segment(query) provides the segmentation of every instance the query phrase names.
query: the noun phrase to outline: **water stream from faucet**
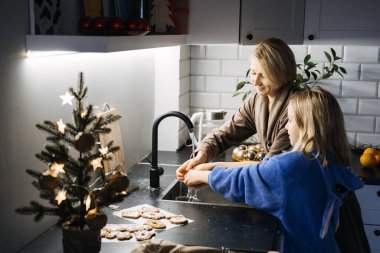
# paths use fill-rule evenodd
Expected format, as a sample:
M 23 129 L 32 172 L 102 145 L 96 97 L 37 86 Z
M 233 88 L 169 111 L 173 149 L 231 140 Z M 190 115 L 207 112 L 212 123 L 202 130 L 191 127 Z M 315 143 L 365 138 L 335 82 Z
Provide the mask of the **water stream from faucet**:
M 197 196 L 197 189 L 188 186 L 188 191 L 186 196 L 181 192 L 180 191 L 180 196 L 176 197 L 176 200 L 182 201 L 193 202 L 199 202 L 199 200 Z M 190 159 L 195 159 L 195 147 L 196 143 L 194 142 L 193 138 L 191 138 L 192 140 L 192 155 L 191 153 Z M 182 185 L 184 184 L 181 180 L 180 182 L 180 189 L 182 189 Z M 193 136 L 189 135 L 192 137 L 195 137 Z

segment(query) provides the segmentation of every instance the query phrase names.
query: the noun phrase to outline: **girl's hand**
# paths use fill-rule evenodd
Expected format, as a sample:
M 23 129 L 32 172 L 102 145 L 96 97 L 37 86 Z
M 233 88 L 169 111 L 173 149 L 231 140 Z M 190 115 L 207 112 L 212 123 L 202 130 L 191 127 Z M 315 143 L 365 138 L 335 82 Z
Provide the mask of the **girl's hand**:
M 203 163 L 201 164 L 200 164 L 194 167 L 193 169 L 199 171 L 211 171 L 215 166 L 215 164 L 213 163 Z
M 193 170 L 189 170 L 184 177 L 184 180 L 183 180 L 186 185 L 196 188 L 200 187 L 201 185 L 208 184 L 208 176 L 210 172 L 211 171 L 205 171 Z
M 199 151 L 196 156 L 195 158 L 191 159 L 188 160 L 179 167 L 176 171 L 176 173 L 178 180 L 183 180 L 186 173 L 190 170 L 194 168 L 194 167 L 207 161 L 207 157 L 205 152 L 201 151 Z

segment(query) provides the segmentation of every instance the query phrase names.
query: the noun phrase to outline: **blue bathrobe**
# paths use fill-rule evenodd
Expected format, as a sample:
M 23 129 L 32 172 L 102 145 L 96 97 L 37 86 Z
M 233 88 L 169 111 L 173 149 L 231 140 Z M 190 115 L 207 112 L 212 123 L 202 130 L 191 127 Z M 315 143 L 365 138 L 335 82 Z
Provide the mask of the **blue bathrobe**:
M 281 221 L 284 235 L 284 243 L 283 247 L 285 253 L 306 252 L 311 253 L 316 252 L 320 253 L 339 252 L 338 246 L 334 237 L 334 233 L 339 225 L 339 208 L 342 204 L 342 200 L 348 191 L 354 191 L 363 187 L 362 181 L 346 167 L 330 157 L 328 167 L 323 167 L 321 159 L 313 159 L 296 150 L 270 158 L 266 158 L 261 163 L 237 168 L 229 169 L 222 167 L 215 167 L 209 175 L 209 182 L 212 189 L 232 201 L 246 204 L 274 215 Z

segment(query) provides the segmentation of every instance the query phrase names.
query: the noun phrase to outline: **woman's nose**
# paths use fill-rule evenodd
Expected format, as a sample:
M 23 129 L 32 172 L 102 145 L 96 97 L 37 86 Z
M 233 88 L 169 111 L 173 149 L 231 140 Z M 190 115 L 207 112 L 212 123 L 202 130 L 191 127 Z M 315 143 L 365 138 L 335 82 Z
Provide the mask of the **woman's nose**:
M 252 78 L 252 82 L 254 85 L 258 85 L 259 83 L 259 79 L 258 75 L 253 75 Z

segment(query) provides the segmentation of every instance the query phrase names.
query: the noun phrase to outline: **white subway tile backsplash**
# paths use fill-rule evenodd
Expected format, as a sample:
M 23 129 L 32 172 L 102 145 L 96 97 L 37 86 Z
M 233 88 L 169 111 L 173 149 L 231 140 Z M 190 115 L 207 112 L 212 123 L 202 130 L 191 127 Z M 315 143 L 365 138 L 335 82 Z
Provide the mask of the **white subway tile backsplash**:
M 224 76 L 244 76 L 246 72 L 250 67 L 250 62 L 247 60 L 222 60 L 222 71 L 221 75 Z
M 250 45 L 240 45 L 239 48 L 239 59 L 244 60 L 250 60 L 251 56 L 252 57 L 254 50 L 256 46 Z
M 318 82 L 317 86 L 320 86 L 325 89 L 332 93 L 335 96 L 339 97 L 340 95 L 340 91 L 341 81 L 339 80 L 332 80 L 326 79 L 328 80 L 322 80 Z
M 182 112 L 187 112 L 189 111 L 190 99 L 190 93 L 188 93 L 181 95 L 179 98 L 179 110 Z
M 190 46 L 188 45 L 181 45 L 180 48 L 180 59 L 182 60 L 186 59 L 190 59 Z
M 340 106 L 343 113 L 344 114 L 356 114 L 357 112 L 357 99 L 355 98 L 337 98 L 337 100 Z
M 221 94 L 221 108 L 226 109 L 235 109 L 237 110 L 243 103 L 240 97 L 232 97 L 233 93 L 225 93 Z
M 196 60 L 192 59 L 191 62 L 191 74 L 194 75 L 221 75 L 221 60 Z
M 180 78 L 179 83 L 180 87 L 179 91 L 179 95 L 182 95 L 190 92 L 190 76 L 185 76 L 187 77 Z
M 377 93 L 377 86 L 376 82 L 362 81 L 349 81 L 343 80 L 342 83 L 342 96 L 344 97 L 348 97 L 369 98 L 375 98 Z
M 238 47 L 240 47 L 236 44 L 232 45 L 207 45 L 206 48 L 206 58 L 209 59 L 238 59 L 238 51 L 239 53 Z
M 202 108 L 209 108 L 216 109 L 220 108 L 220 96 L 219 94 L 211 93 L 195 92 L 191 92 L 190 95 L 190 105 L 191 107 Z
M 189 76 L 190 74 L 190 60 L 188 59 L 184 59 L 186 60 L 180 60 L 179 68 L 179 72 L 180 78 L 182 77 Z
M 370 116 L 363 116 L 345 115 L 344 118 L 346 131 L 367 132 L 374 132 L 375 118 Z
M 362 64 L 361 75 L 361 80 L 372 80 L 379 81 L 380 79 L 380 64 Z
M 356 146 L 356 133 L 354 132 L 347 132 L 347 136 L 349 144 L 353 146 Z
M 205 77 L 203 76 L 198 76 L 192 75 L 190 79 L 191 84 L 190 85 L 190 90 L 193 91 L 205 91 Z
M 378 63 L 379 61 L 379 49 L 380 47 L 376 46 L 345 46 L 344 49 L 344 53 L 343 62 L 352 62 L 371 63 Z
M 308 52 L 307 51 L 307 46 L 305 45 L 289 45 L 289 46 L 293 52 L 294 53 L 296 62 L 303 62 L 305 57 L 306 56 Z
M 206 79 L 206 86 L 205 91 L 208 92 L 218 92 L 220 93 L 229 92 L 231 93 L 235 91 L 236 83 L 238 82 L 238 78 L 236 77 L 229 77 L 207 76 Z
M 380 115 L 380 100 L 378 99 L 359 99 L 359 107 L 358 114 L 361 115 Z
M 359 76 L 360 64 L 356 63 L 338 63 L 337 65 L 340 67 L 346 68 L 345 69 L 347 73 L 346 74 L 342 73 L 344 81 L 345 80 L 359 80 Z M 331 78 L 332 79 L 342 79 L 342 77 L 338 74 L 336 73 L 335 72 Z
M 380 135 L 378 134 L 374 134 L 358 133 L 357 136 L 357 144 L 355 145 L 360 146 L 366 144 L 366 145 L 370 145 L 375 146 L 380 145 Z
M 333 48 L 335 51 L 337 56 L 342 58 L 343 52 L 343 46 L 330 45 L 310 45 L 308 49 L 308 53 L 311 54 L 311 61 L 324 62 L 328 62 L 327 57 L 326 59 L 324 51 L 325 52 L 329 53 L 331 56 L 331 52 L 330 48 Z M 339 59 L 338 63 L 343 61 Z
M 323 87 L 335 95 L 342 109 L 345 119 L 345 125 L 349 141 L 351 145 L 371 144 L 375 145 L 380 143 L 380 67 L 379 53 L 380 46 L 308 45 L 289 45 L 295 55 L 297 63 L 302 63 L 306 54 L 311 53 L 311 60 L 317 63 L 317 69 L 321 71 L 327 60 L 323 51 L 330 53 L 330 47 L 334 48 L 338 56 L 343 58 L 343 62 L 339 60 L 338 66 L 344 67 L 347 71 L 343 78 L 336 74 L 327 80 L 319 81 L 318 85 Z M 191 60 L 190 69 L 190 112 L 204 111 L 206 109 L 223 109 L 227 111 L 226 118 L 230 118 L 243 103 L 240 95 L 232 98 L 238 82 L 246 80 L 245 75 L 250 65 L 250 61 L 255 45 L 250 46 L 234 45 L 199 45 L 189 47 Z M 182 96 L 186 94 L 187 80 L 181 78 L 180 83 L 181 87 L 180 92 Z M 247 85 L 241 91 L 255 90 L 254 86 Z M 186 98 L 180 98 L 180 105 L 185 108 Z
M 190 55 L 191 59 L 204 59 L 206 54 L 206 45 L 191 45 L 190 48 Z

